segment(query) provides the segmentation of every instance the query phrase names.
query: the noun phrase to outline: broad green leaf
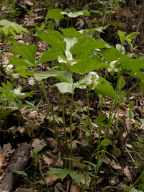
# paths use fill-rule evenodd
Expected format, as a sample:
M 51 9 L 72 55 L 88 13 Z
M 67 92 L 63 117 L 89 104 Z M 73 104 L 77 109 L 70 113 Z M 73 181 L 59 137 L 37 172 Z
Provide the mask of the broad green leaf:
M 91 71 L 102 69 L 107 67 L 107 64 L 102 62 L 101 62 L 100 58 L 94 57 L 93 58 L 90 56 L 86 56 L 88 57 L 85 57 L 77 59 L 75 64 L 70 66 L 71 67 L 69 67 L 71 71 L 76 73 L 83 74 L 87 73 Z
M 127 40 L 126 36 L 126 32 L 120 31 L 119 29 L 118 33 L 120 40 L 122 44 Z
M 120 31 L 118 31 L 118 33 L 120 40 L 122 44 L 123 44 L 126 40 L 130 45 L 135 38 L 136 38 L 139 33 L 140 32 L 133 32 L 127 35 L 126 32 Z
M 26 60 L 22 59 L 23 58 L 18 58 L 14 56 L 10 59 L 10 63 L 14 64 L 17 68 L 17 66 L 23 67 L 27 67 L 25 68 L 33 66 L 31 63 Z
M 133 32 L 127 35 L 127 40 L 130 45 L 134 39 L 139 35 L 139 32 Z
M 143 82 L 144 78 L 144 71 L 143 73 L 144 65 L 144 60 L 140 58 L 136 59 L 134 59 L 127 57 L 123 57 L 120 59 L 121 65 L 123 70 L 127 70 L 127 72 L 128 72 L 132 75 L 138 78 Z
M 96 93 L 99 94 L 103 95 L 104 96 L 109 96 L 113 98 L 115 98 L 116 94 L 114 89 L 110 82 L 105 79 L 101 77 L 100 77 L 96 87 L 95 88 Z
M 75 18 L 81 16 L 89 16 L 90 14 L 88 10 L 82 10 L 84 11 L 70 12 L 62 11 L 61 13 L 64 15 L 66 15 L 71 18 Z
M 32 75 L 32 73 L 28 68 L 33 66 L 33 63 L 28 62 L 28 61 L 21 58 L 13 57 L 12 57 L 10 61 L 10 63 L 14 64 L 15 66 L 15 71 L 19 74 L 24 77 L 27 77 Z
M 49 175 L 54 175 L 63 180 L 67 175 L 70 175 L 73 180 L 77 183 L 79 184 L 82 183 L 86 183 L 83 181 L 85 181 L 84 177 L 85 178 L 83 174 L 82 176 L 82 174 L 72 170 L 57 168 L 51 168 L 48 172 Z
M 103 56 L 105 59 L 105 60 L 110 62 L 111 61 L 117 60 L 120 59 L 121 56 L 123 56 L 121 52 L 116 49 L 117 48 L 112 47 L 112 48 L 105 49 L 103 52 Z
M 61 9 L 52 9 L 48 10 L 48 13 L 46 17 L 49 19 L 55 19 L 53 20 L 58 21 L 64 18 L 64 17 L 61 13 Z
M 31 63 L 31 65 L 34 65 L 35 63 L 36 50 L 36 46 L 34 45 L 29 45 L 22 43 L 15 43 L 17 42 L 13 43 L 12 50 L 15 55 L 23 57 L 21 58 L 27 60 L 27 62 Z
M 99 49 L 106 48 L 107 46 L 107 44 L 101 39 L 96 39 L 96 40 L 90 37 L 83 35 L 82 37 L 78 39 L 78 42 L 74 45 L 72 49 L 72 53 L 74 54 L 76 58 L 80 58 L 78 57 L 83 56 L 85 57 L 89 55 L 90 56 L 92 55 L 95 49 Z
M 64 52 L 64 48 L 65 46 L 63 36 L 57 31 L 51 30 L 49 30 L 46 32 L 39 31 L 36 35 L 38 37 L 42 40 L 44 41 L 53 48 L 57 49 L 58 50 L 63 53 Z
M 100 57 L 97 56 L 97 48 L 98 50 L 106 47 L 106 43 L 103 40 L 99 39 L 96 40 L 92 38 L 86 36 L 82 36 L 84 37 L 78 39 L 78 41 L 71 49 L 71 51 L 76 62 L 74 65 L 70 66 L 71 71 L 82 74 L 98 69 L 101 69 L 107 66 L 105 63 L 102 63 Z
M 85 89 L 88 88 L 96 91 L 97 94 L 100 94 L 104 96 L 109 96 L 113 98 L 115 98 L 116 94 L 115 91 L 112 86 L 110 82 L 105 79 L 101 77 L 95 72 L 91 72 L 87 75 L 81 80 L 75 83 L 74 84 L 75 88 Z
M 112 141 L 110 139 L 106 138 L 102 140 L 99 146 L 100 147 L 105 148 L 112 144 Z
M 54 77 L 60 81 L 62 81 L 72 83 L 73 79 L 72 81 L 72 74 L 68 72 L 64 71 L 49 71 L 45 72 L 40 72 L 34 73 L 34 78 L 38 81 L 39 81 L 53 77 Z
M 70 93 L 72 94 L 74 91 L 73 83 L 61 82 L 62 83 L 58 83 L 54 85 L 58 88 L 59 92 L 63 94 Z
M 143 68 L 144 70 L 144 59 L 138 58 L 137 59 L 131 58 L 125 55 L 123 55 L 120 59 L 121 65 L 123 69 L 126 69 L 133 72 L 133 73 L 140 72 Z
M 74 28 L 67 28 L 65 29 L 61 29 L 62 33 L 63 33 L 64 37 L 72 38 L 75 37 L 80 37 L 81 36 L 80 32 L 79 32 Z
M 47 49 L 49 50 L 43 52 L 40 59 L 40 62 L 44 63 L 49 61 L 53 61 L 58 59 L 58 57 L 63 55 L 63 53 L 61 49 L 51 48 Z
M 7 83 L 2 83 L 2 84 L 0 88 L 0 99 L 9 100 L 10 101 L 14 101 L 15 100 L 17 96 L 15 95 L 13 91 L 13 87 L 12 83 L 8 81 Z

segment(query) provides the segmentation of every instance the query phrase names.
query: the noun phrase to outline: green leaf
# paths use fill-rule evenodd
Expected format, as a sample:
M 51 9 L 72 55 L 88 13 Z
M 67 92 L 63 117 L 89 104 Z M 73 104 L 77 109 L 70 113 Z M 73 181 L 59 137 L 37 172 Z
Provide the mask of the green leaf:
M 80 37 L 81 36 L 80 32 L 79 32 L 74 28 L 67 28 L 65 29 L 61 29 L 62 33 L 63 33 L 64 37 L 72 38 L 75 37 Z
M 60 51 L 62 54 L 64 51 L 65 45 L 63 37 L 58 31 L 50 30 L 49 30 L 46 32 L 39 31 L 36 35 L 38 37 L 42 40 L 44 41 L 53 48 Z
M 116 49 L 117 48 L 112 47 L 112 48 L 105 49 L 103 52 L 103 56 L 105 59 L 105 60 L 110 62 L 111 61 L 117 60 L 121 57 L 123 56 L 121 52 Z
M 25 28 L 18 24 L 14 22 L 9 21 L 4 19 L 5 20 L 0 20 L 0 33 L 5 34 L 3 35 L 8 36 L 10 35 L 15 36 L 16 34 L 20 34 L 28 32 Z
M 131 44 L 134 39 L 136 38 L 139 33 L 140 32 L 133 32 L 127 35 L 126 32 L 120 31 L 118 31 L 118 34 L 120 38 L 120 40 L 122 44 L 126 41 L 130 44 Z
M 64 71 L 48 71 L 46 72 L 42 72 L 34 73 L 34 78 L 38 81 L 39 81 L 53 77 L 54 77 L 59 80 L 62 81 L 71 83 L 69 82 L 72 82 L 72 74 L 68 72 Z
M 23 171 L 15 171 L 14 169 L 13 173 L 19 176 L 28 177 L 27 173 Z
M 59 92 L 63 94 L 70 93 L 72 94 L 74 91 L 73 83 L 61 82 L 62 83 L 58 83 L 54 85 L 58 88 Z
M 75 18 L 81 16 L 89 16 L 90 14 L 88 10 L 84 10 L 82 11 L 72 12 L 68 12 L 62 11 L 61 13 L 64 15 L 66 15 L 71 18 Z
M 133 32 L 127 35 L 127 40 L 130 45 L 134 39 L 139 35 L 139 32 Z
M 45 50 L 41 56 L 40 61 L 40 62 L 45 63 L 45 62 L 57 60 L 60 55 L 61 57 L 63 53 L 62 50 L 54 48 L 49 48 L 46 52 Z
M 141 71 L 139 70 L 144 69 L 144 59 L 142 58 L 136 58 L 138 59 L 131 58 L 127 56 L 124 56 L 120 58 L 120 60 L 121 64 L 124 69 L 128 69 L 134 72 Z
M 127 40 L 126 36 L 126 32 L 120 31 L 119 29 L 118 33 L 120 40 L 122 44 Z
M 144 192 L 141 190 L 139 190 L 133 187 L 134 188 L 129 189 L 129 192 Z
M 73 46 L 72 51 L 72 52 L 75 56 L 77 58 L 84 56 L 84 57 L 89 56 L 91 56 L 93 53 L 95 49 L 102 49 L 107 47 L 107 44 L 101 39 L 96 39 L 96 40 L 90 37 L 84 35 L 80 38 L 79 38 L 77 43 Z
M 12 101 L 16 99 L 16 96 L 13 92 L 13 86 L 11 82 L 6 82 L 8 83 L 2 83 L 2 84 L 0 88 L 0 98 L 4 98 L 4 99 Z
M 102 63 L 100 59 L 96 57 L 92 58 L 93 57 L 85 57 L 87 58 L 83 58 L 77 59 L 77 62 L 73 65 L 69 67 L 71 71 L 76 73 L 83 74 L 90 72 L 90 71 L 102 69 L 107 67 L 107 64 L 106 63 Z
M 99 39 L 96 40 L 92 38 L 86 36 L 82 36 L 84 37 L 79 38 L 77 43 L 71 48 L 71 51 L 76 62 L 75 64 L 70 66 L 70 70 L 74 72 L 82 74 L 95 70 L 104 68 L 108 65 L 105 63 L 101 62 L 101 61 L 100 57 L 96 56 L 98 55 L 97 50 L 104 48 L 107 46 L 105 42 L 103 40 Z
M 33 66 L 33 63 L 28 62 L 28 61 L 21 58 L 13 57 L 12 57 L 10 61 L 10 63 L 14 64 L 16 67 L 15 66 L 15 71 L 23 77 L 27 77 L 32 75 L 32 73 L 28 68 Z
M 13 53 L 18 56 L 21 56 L 23 60 L 24 59 L 27 60 L 28 63 L 29 61 L 30 65 L 34 65 L 35 63 L 36 50 L 36 46 L 34 45 L 28 45 L 23 43 L 19 43 L 15 42 L 14 44 L 13 42 L 12 49 Z
M 120 76 L 117 82 L 117 90 L 120 91 L 124 88 L 125 84 L 125 80 L 122 75 L 121 78 Z
M 116 94 L 114 89 L 110 82 L 105 79 L 101 77 L 100 77 L 96 87 L 95 88 L 96 93 L 99 94 L 103 95 L 104 96 L 109 96 L 113 98 L 115 98 Z
M 58 21 L 64 18 L 64 17 L 61 13 L 61 9 L 50 9 L 49 11 L 48 9 L 48 13 L 46 17 L 46 18 L 51 19 L 55 19 L 53 20 Z
M 112 144 L 112 141 L 110 139 L 106 138 L 102 140 L 99 146 L 100 147 L 105 148 Z
M 81 174 L 75 171 L 66 169 L 56 168 L 51 168 L 48 172 L 49 175 L 54 175 L 63 180 L 67 175 L 71 176 L 71 177 L 76 183 L 81 184 L 79 183 L 84 183 L 85 180 L 84 177 L 85 179 L 84 175 Z

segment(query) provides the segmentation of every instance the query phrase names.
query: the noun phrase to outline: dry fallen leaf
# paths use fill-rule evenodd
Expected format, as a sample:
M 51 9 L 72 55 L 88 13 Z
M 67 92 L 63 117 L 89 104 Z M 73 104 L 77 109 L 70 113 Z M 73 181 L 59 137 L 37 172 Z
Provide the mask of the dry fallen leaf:
M 3 153 L 0 153 L 0 173 L 5 163 L 5 157 Z
M 80 192 L 80 187 L 78 185 L 72 184 L 70 190 L 70 192 Z
M 42 157 L 45 164 L 49 166 L 54 165 L 55 165 L 56 161 L 56 160 L 52 158 L 45 155 L 42 156 Z
M 57 181 L 58 177 L 54 175 L 51 175 L 45 178 L 45 180 L 46 181 L 47 185 L 50 185 L 48 186 L 52 185 Z
M 37 138 L 35 138 L 32 143 L 33 150 L 34 149 L 38 151 L 41 151 L 46 145 L 45 141 L 42 139 L 41 140 Z
M 132 181 L 132 176 L 130 170 L 128 166 L 125 166 L 123 169 L 123 174 L 130 180 L 128 181 Z

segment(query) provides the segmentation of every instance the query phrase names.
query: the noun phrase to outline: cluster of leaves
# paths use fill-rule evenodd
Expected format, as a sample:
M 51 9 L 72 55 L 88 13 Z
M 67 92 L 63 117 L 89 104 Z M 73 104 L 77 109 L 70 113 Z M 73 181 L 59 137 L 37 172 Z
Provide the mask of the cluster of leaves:
M 25 28 L 18 24 L 14 22 L 13 22 L 3 19 L 4 20 L 0 20 L 0 34 L 7 37 L 8 36 L 12 36 L 10 35 L 15 36 L 18 34 L 26 33 L 27 31 Z

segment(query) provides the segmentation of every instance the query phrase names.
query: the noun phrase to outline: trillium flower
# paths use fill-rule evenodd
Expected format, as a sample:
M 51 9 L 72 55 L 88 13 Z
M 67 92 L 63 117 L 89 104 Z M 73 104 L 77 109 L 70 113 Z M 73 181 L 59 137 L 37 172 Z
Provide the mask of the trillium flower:
M 98 74 L 95 72 L 89 72 L 84 78 L 77 83 L 76 82 L 76 87 L 79 88 L 84 89 L 88 87 L 92 88 L 90 89 L 95 89 L 99 82 L 99 78 L 100 78 Z
M 71 51 L 70 51 L 73 46 L 77 43 L 77 39 L 75 38 L 65 38 L 64 40 L 66 45 L 65 52 L 65 58 L 64 58 L 60 56 L 58 58 L 58 62 L 61 63 L 65 63 L 66 64 L 67 63 L 71 65 L 77 64 L 76 63 L 76 62 L 73 58 Z
M 22 88 L 20 87 L 17 88 L 16 87 L 13 91 L 14 94 L 18 96 L 24 96 L 26 94 L 21 92 Z
M 119 71 L 117 67 L 117 65 L 119 61 L 120 60 L 113 60 L 115 61 L 111 61 L 109 65 L 108 72 L 118 72 Z

